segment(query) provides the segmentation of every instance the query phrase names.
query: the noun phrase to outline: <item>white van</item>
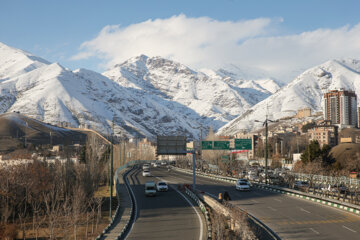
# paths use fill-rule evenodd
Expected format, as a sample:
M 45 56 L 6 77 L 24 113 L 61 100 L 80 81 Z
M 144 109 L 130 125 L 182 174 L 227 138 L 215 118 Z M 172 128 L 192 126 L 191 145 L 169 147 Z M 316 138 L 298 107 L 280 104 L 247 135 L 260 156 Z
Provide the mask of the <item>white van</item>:
M 156 194 L 156 185 L 154 181 L 147 181 L 145 184 L 145 195 L 148 196 L 155 196 Z

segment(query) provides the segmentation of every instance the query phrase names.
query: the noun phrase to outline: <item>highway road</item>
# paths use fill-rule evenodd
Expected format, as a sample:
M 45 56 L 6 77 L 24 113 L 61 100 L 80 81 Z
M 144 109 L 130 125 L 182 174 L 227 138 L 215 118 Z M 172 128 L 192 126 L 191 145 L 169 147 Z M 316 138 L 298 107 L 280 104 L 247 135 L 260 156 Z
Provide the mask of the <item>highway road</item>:
M 206 239 L 206 227 L 205 220 L 199 208 L 191 205 L 192 203 L 185 199 L 176 189 L 177 185 L 172 185 L 175 189 L 170 187 L 168 192 L 158 192 L 155 197 L 146 197 L 144 194 L 144 185 L 146 181 L 159 181 L 163 179 L 167 180 L 167 172 L 165 169 L 161 170 L 151 170 L 153 176 L 149 177 L 142 177 L 142 169 L 138 169 L 129 174 L 128 179 L 135 196 L 137 205 L 137 215 L 136 220 L 126 239 L 177 239 L 181 240 L 185 239 L 198 240 Z
M 235 190 L 234 184 L 226 183 L 203 177 L 197 176 L 197 189 L 204 191 L 217 196 L 219 192 L 228 191 L 232 199 L 232 203 L 240 207 L 259 219 L 272 229 L 283 239 L 324 239 L 328 240 L 333 239 L 360 239 L 360 217 L 350 213 L 308 201 L 268 191 L 258 189 L 254 189 L 249 192 L 240 192 Z M 192 176 L 188 174 L 175 171 L 175 170 L 168 172 L 163 168 L 151 169 L 154 175 L 162 176 L 165 180 L 173 184 L 192 183 Z

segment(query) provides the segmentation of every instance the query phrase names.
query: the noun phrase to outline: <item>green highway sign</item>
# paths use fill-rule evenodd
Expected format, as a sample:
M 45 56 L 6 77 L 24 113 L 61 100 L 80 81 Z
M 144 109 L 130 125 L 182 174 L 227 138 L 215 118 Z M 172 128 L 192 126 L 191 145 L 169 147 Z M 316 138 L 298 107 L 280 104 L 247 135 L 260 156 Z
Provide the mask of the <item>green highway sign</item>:
M 235 149 L 238 150 L 251 150 L 252 148 L 252 139 L 235 139 Z
M 202 141 L 202 150 L 212 150 L 213 148 L 213 141 Z
M 230 148 L 230 142 L 228 141 L 214 141 L 214 148 L 212 149 L 217 150 L 229 150 Z

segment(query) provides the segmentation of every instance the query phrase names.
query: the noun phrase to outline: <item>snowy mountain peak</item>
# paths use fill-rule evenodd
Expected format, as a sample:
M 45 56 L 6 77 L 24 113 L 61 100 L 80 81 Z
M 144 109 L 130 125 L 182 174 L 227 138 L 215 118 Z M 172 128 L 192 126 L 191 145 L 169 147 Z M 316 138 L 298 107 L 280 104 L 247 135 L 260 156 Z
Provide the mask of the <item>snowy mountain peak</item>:
M 32 55 L 22 50 L 10 47 L 0 42 L 0 81 L 19 76 L 40 67 L 50 64 L 49 62 L 41 58 Z
M 272 120 L 295 115 L 298 110 L 305 107 L 310 107 L 314 112 L 323 111 L 323 94 L 331 90 L 342 89 L 354 91 L 360 97 L 360 61 L 352 59 L 346 60 L 332 60 L 307 70 L 296 78 L 286 86 L 279 90 L 268 98 L 260 102 L 251 108 L 244 114 L 235 119 L 224 126 L 219 130 L 218 134 L 225 134 L 223 135 L 233 134 L 240 129 L 246 129 L 250 130 L 255 128 L 254 120 L 264 120 L 267 113 Z
M 180 133 L 192 137 L 198 137 L 202 126 L 210 126 L 217 129 L 253 105 L 269 96 L 268 92 L 258 90 L 249 86 L 245 88 L 227 82 L 218 77 L 214 78 L 195 71 L 179 63 L 159 57 L 138 56 L 116 66 L 103 74 L 84 69 L 79 69 L 72 71 L 63 67 L 57 63 L 50 63 L 26 52 L 1 44 L 0 49 L 0 113 L 17 111 L 42 121 L 63 126 L 80 127 L 89 127 L 105 134 L 110 133 L 113 118 L 115 123 L 115 134 L 129 137 L 134 136 L 138 137 L 145 136 L 153 138 L 157 135 L 174 135 Z
M 148 95 L 159 96 L 177 102 L 190 109 L 184 112 L 190 117 L 197 119 L 203 125 L 210 125 L 216 130 L 224 124 L 244 112 L 248 108 L 260 101 L 271 95 L 271 91 L 276 91 L 274 86 L 269 82 L 259 80 L 259 82 L 243 80 L 241 83 L 237 81 L 228 81 L 229 77 L 220 76 L 209 70 L 210 76 L 203 72 L 198 72 L 180 63 L 160 57 L 147 57 L 142 55 L 128 60 L 103 73 L 103 74 L 124 87 L 131 89 L 144 90 Z M 274 80 L 272 83 L 276 84 Z

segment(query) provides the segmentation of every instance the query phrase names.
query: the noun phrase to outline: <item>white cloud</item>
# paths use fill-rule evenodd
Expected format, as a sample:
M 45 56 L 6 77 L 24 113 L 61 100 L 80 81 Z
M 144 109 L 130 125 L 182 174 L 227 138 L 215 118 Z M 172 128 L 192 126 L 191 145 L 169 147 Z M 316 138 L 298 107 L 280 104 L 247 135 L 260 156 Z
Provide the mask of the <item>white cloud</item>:
M 288 81 L 303 70 L 333 58 L 360 58 L 360 24 L 353 27 L 345 26 L 338 29 L 320 29 L 293 35 L 278 35 L 277 26 L 283 19 L 274 19 L 262 18 L 240 21 L 218 21 L 207 17 L 195 18 L 189 18 L 184 15 L 180 15 L 165 19 L 150 20 L 125 27 L 118 25 L 107 26 L 103 28 L 97 37 L 82 44 L 79 53 L 71 58 L 75 60 L 87 59 L 91 57 L 97 57 L 103 60 L 103 64 L 108 67 L 121 63 L 129 58 L 142 54 L 150 56 L 160 56 L 175 60 L 194 68 L 216 68 L 229 63 L 241 66 L 249 66 L 258 68 L 283 81 Z

